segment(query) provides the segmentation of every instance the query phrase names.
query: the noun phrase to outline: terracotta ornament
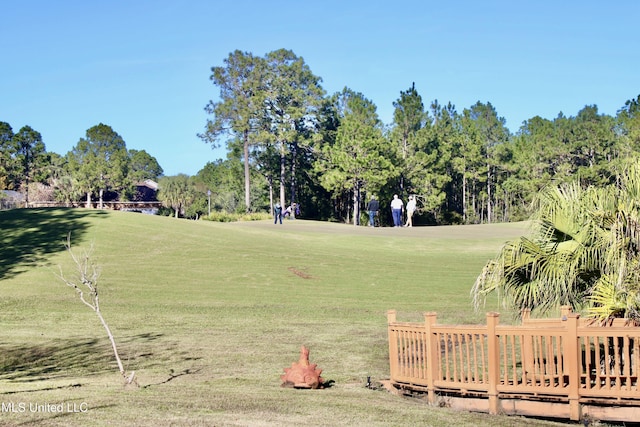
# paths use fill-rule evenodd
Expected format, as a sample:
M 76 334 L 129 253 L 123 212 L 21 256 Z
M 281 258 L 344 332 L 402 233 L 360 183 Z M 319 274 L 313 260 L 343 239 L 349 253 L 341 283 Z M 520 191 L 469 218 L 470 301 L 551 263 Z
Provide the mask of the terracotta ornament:
M 322 370 L 316 368 L 317 364 L 310 364 L 309 359 L 309 350 L 303 345 L 301 348 L 300 357 L 298 362 L 292 363 L 292 368 L 284 368 L 285 374 L 281 375 L 282 387 L 300 388 L 307 389 L 314 389 L 323 388 L 323 383 L 324 381 L 320 375 Z

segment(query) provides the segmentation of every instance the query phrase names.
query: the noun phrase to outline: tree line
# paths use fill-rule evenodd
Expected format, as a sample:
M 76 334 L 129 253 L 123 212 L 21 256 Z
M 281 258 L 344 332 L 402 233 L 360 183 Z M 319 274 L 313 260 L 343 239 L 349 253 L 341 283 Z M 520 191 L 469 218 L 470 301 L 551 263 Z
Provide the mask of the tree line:
M 29 126 L 23 126 L 16 134 L 9 123 L 0 122 L 0 189 L 20 191 L 24 192 L 27 205 L 32 201 L 55 201 L 68 205 L 85 199 L 88 206 L 96 199 L 101 205 L 106 194 L 119 200 L 132 200 L 135 196 L 135 184 L 146 179 L 156 179 L 162 175 L 163 171 L 156 159 L 144 150 L 127 149 L 124 139 L 109 126 L 101 123 L 88 129 L 86 133 L 65 156 L 47 151 L 41 134 Z
M 442 104 L 435 100 L 426 107 L 414 84 L 403 92 L 394 103 L 393 123 L 386 126 L 379 120 L 374 103 L 350 87 L 327 97 L 321 86 L 321 78 L 313 74 L 302 58 L 288 50 L 280 49 L 261 57 L 237 50 L 229 54 L 222 66 L 212 68 L 211 80 L 219 89 L 219 101 L 207 103 L 206 110 L 211 116 L 201 137 L 206 142 L 215 145 L 226 141 L 230 159 L 243 163 L 244 209 L 264 208 L 264 194 L 269 194 L 269 204 L 276 198 L 283 205 L 299 203 L 307 216 L 359 224 L 368 195 L 378 195 L 383 202 L 398 193 L 405 201 L 408 195 L 416 195 L 419 203 L 418 222 L 433 224 L 478 223 L 526 219 L 534 195 L 551 183 L 568 182 L 577 178 L 582 185 L 605 185 L 616 181 L 625 162 L 636 156 L 640 148 L 640 97 L 626 101 L 614 117 L 599 113 L 596 105 L 587 105 L 572 118 L 560 113 L 553 121 L 536 116 L 523 122 L 517 132 L 512 134 L 491 103 L 479 102 L 459 112 L 452 103 Z M 251 191 L 256 185 L 264 191 Z
M 442 105 L 437 99 L 426 105 L 414 84 L 402 91 L 394 102 L 393 123 L 384 125 L 379 118 L 376 105 L 363 94 L 347 87 L 335 94 L 326 94 L 321 80 L 300 57 L 290 50 L 280 49 L 261 56 L 237 50 L 229 54 L 220 66 L 212 66 L 210 79 L 216 89 L 216 101 L 209 101 L 204 108 L 210 116 L 198 137 L 213 147 L 227 146 L 227 158 L 207 163 L 195 176 L 164 177 L 156 160 L 145 152 L 127 151 L 123 141 L 106 125 L 95 126 L 65 157 L 46 152 L 43 146 L 27 142 L 43 157 L 25 153 L 21 141 L 41 141 L 39 134 L 26 126 L 14 135 L 7 123 L 0 123 L 0 188 L 28 188 L 29 182 L 43 182 L 54 188 L 58 198 L 99 198 L 103 191 L 113 191 L 124 197 L 136 177 L 161 179 L 160 194 L 175 214 L 195 218 L 210 209 L 232 212 L 270 211 L 276 202 L 284 206 L 299 204 L 303 217 L 359 224 L 366 214 L 363 210 L 369 197 L 375 194 L 385 207 L 395 193 L 405 200 L 414 194 L 418 202 L 415 224 L 463 224 L 511 221 L 527 218 L 533 197 L 548 185 L 578 180 L 582 186 L 616 183 L 625 164 L 640 152 L 640 96 L 625 102 L 615 116 L 600 114 L 596 105 L 587 105 L 574 116 L 559 115 L 551 120 L 536 116 L 524 121 L 515 133 L 511 133 L 491 102 L 479 102 L 460 111 L 450 102 Z M 107 159 L 108 169 L 82 166 L 99 160 Z M 122 145 L 107 156 L 92 154 L 91 149 L 101 150 Z M 390 222 L 388 209 L 382 209 L 383 221 Z M 143 158 L 133 163 L 133 155 Z M 108 144 L 96 143 L 106 138 Z M 109 129 L 115 136 L 109 140 Z

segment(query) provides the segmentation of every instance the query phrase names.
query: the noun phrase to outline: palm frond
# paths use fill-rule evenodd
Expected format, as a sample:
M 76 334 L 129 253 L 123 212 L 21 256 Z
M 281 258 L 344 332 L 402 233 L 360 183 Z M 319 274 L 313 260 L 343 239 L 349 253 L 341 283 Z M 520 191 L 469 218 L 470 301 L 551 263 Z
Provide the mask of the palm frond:
M 590 315 L 600 318 L 615 316 L 635 317 L 640 311 L 640 165 L 635 165 L 622 176 L 618 186 L 582 188 L 577 182 L 548 188 L 537 195 L 530 235 L 505 244 L 498 257 L 488 263 L 471 290 L 476 304 L 492 292 L 498 292 L 504 303 L 519 311 L 526 308 L 543 312 L 560 305 L 569 304 L 575 307 L 588 306 Z

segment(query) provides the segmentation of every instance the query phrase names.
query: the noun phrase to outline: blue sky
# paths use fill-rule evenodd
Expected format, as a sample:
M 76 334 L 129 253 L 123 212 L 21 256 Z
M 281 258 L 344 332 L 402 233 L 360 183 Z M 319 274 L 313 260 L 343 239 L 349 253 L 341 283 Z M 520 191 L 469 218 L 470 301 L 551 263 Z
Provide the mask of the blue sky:
M 436 98 L 441 104 L 452 102 L 459 112 L 479 101 L 491 103 L 513 133 L 524 121 L 537 115 L 551 120 L 561 113 L 573 117 L 586 105 L 597 105 L 601 113 L 615 115 L 625 102 L 640 95 L 640 33 L 637 27 L 640 5 L 637 0 L 603 1 L 456 0 L 334 1 L 313 2 L 278 0 L 189 0 L 177 1 L 155 0 L 0 0 L 0 121 L 8 122 L 15 132 L 27 124 L 41 133 L 47 150 L 65 155 L 94 124 L 106 123 L 123 137 L 129 149 L 145 150 L 157 159 L 167 175 L 196 174 L 207 162 L 227 156 L 224 149 L 213 150 L 195 135 L 203 130 L 207 119 L 204 107 L 209 100 L 217 100 L 219 90 L 209 81 L 211 67 L 221 65 L 229 53 L 237 49 L 261 56 L 279 48 L 290 49 L 303 58 L 330 94 L 347 87 L 362 93 L 376 104 L 383 123 L 392 123 L 394 100 L 414 82 L 427 107 Z

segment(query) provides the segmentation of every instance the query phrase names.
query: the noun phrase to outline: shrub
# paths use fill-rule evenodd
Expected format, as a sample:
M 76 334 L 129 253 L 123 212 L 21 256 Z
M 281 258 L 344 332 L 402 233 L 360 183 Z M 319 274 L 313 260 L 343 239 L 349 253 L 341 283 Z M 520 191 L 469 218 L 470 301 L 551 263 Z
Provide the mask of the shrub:
M 201 219 L 205 220 L 221 222 L 253 221 L 270 219 L 273 218 L 269 214 L 264 212 L 244 213 L 229 213 L 221 211 L 211 212 L 211 215 L 203 215 Z

